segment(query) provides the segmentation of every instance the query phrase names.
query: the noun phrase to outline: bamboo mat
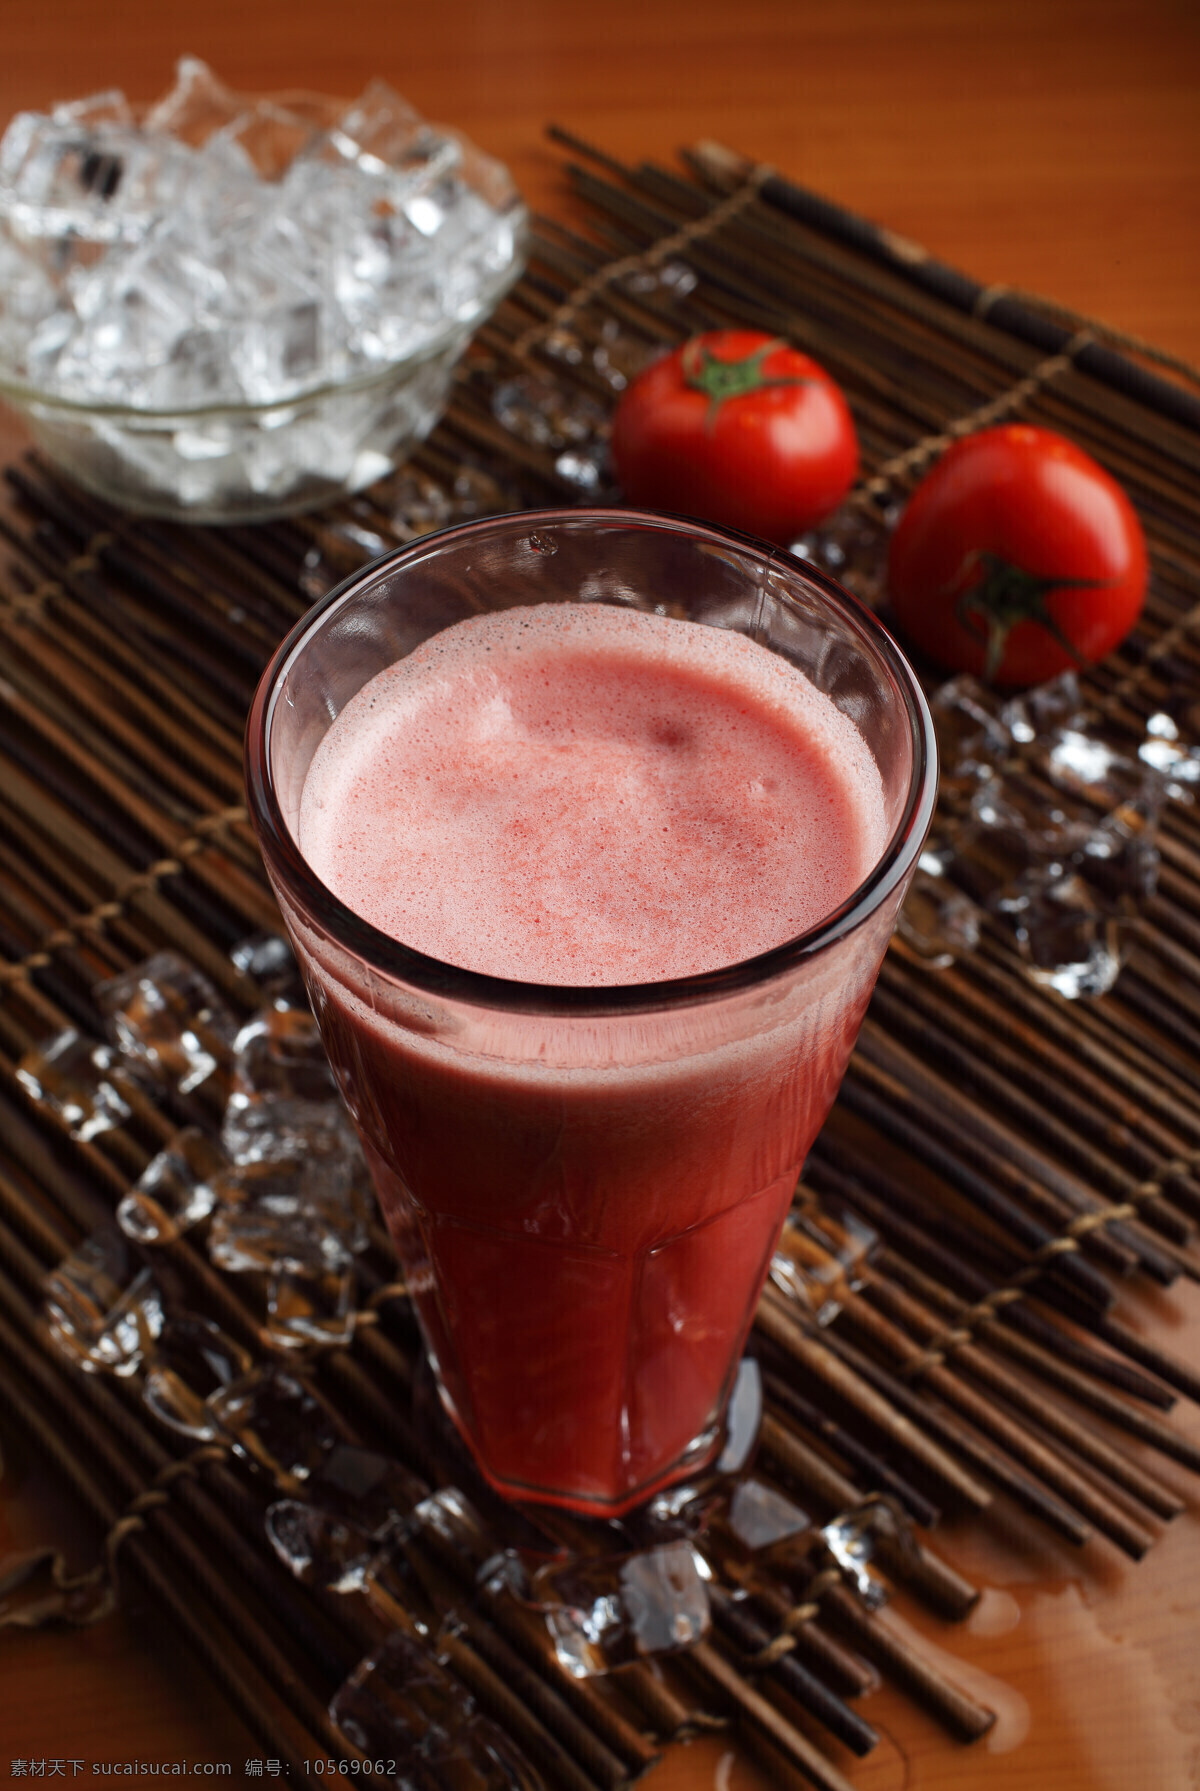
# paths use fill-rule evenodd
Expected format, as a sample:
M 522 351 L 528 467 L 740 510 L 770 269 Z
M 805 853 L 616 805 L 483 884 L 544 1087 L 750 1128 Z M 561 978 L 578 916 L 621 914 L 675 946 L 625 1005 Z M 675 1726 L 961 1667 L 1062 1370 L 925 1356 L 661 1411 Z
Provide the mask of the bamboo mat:
M 291 1578 L 264 1542 L 264 1511 L 281 1487 L 218 1438 L 193 1450 L 152 1418 L 132 1378 L 79 1374 L 50 1344 L 41 1314 L 44 1274 L 99 1225 L 185 1120 L 215 1128 L 213 1106 L 116 1077 L 129 1116 L 85 1141 L 17 1080 L 26 1054 L 69 1026 L 97 1043 L 106 1036 L 95 987 L 167 948 L 201 970 L 240 1017 L 260 999 L 230 949 L 278 922 L 241 804 L 241 727 L 259 670 L 312 598 L 389 546 L 464 515 L 607 495 L 603 431 L 619 382 L 661 344 L 732 322 L 786 334 L 830 368 L 854 406 L 865 468 L 850 514 L 873 530 L 950 438 L 1012 416 L 1067 432 L 1120 478 L 1145 521 L 1155 572 L 1145 616 L 1129 640 L 1084 682 L 1088 704 L 1131 739 L 1159 705 L 1200 716 L 1200 434 L 1141 377 L 1112 384 L 1099 330 L 1046 318 L 1056 336 L 1013 332 L 1013 300 L 945 287 L 908 248 L 815 204 L 783 207 L 766 174 L 699 152 L 685 171 L 624 170 L 568 140 L 572 197 L 566 220 L 538 222 L 528 274 L 473 344 L 447 416 L 407 468 L 336 510 L 254 528 L 194 529 L 116 514 L 31 457 L 10 468 L 0 538 L 0 1343 L 7 1365 L 0 1411 L 32 1436 L 97 1520 L 114 1571 L 136 1577 L 198 1651 L 263 1747 L 303 1783 L 313 1754 L 357 1758 L 325 1707 L 356 1661 L 390 1632 L 438 1658 L 453 1710 L 468 1696 L 535 1770 L 500 1782 L 614 1788 L 642 1772 L 671 1740 L 729 1720 L 778 1783 L 844 1787 L 871 1741 L 869 1686 L 879 1673 L 936 1716 L 951 1748 L 987 1733 L 991 1715 L 940 1667 L 878 1624 L 820 1540 L 755 1567 L 718 1525 L 712 1632 L 679 1656 L 596 1680 L 573 1679 L 553 1656 L 541 1618 L 474 1570 L 482 1551 L 529 1542 L 525 1530 L 478 1487 L 430 1416 L 418 1342 L 377 1227 L 364 1265 L 362 1310 L 350 1341 L 287 1360 L 343 1434 L 405 1464 L 415 1498 L 457 1482 L 480 1504 L 485 1531 L 423 1521 L 406 1538 L 406 1572 L 341 1595 Z M 789 1247 L 800 1274 L 825 1278 L 837 1315 L 828 1323 L 769 1288 L 754 1336 L 766 1398 L 754 1474 L 840 1534 L 870 1537 L 878 1579 L 903 1585 L 951 1626 L 971 1609 L 975 1591 L 937 1553 L 940 1511 L 986 1526 L 1000 1494 L 1028 1523 L 1083 1548 L 1143 1556 L 1184 1504 L 1158 1460 L 1200 1471 L 1200 1452 L 1171 1420 L 1173 1401 L 1200 1398 L 1200 1370 L 1124 1314 L 1123 1289 L 1200 1279 L 1200 1083 L 1200 818 L 1172 803 L 1160 823 L 1161 873 L 1114 991 L 1075 1004 L 1029 982 L 1009 940 L 994 931 L 953 967 L 930 971 L 900 942 L 892 948 L 839 1104 L 814 1153 Z M 142 1252 L 183 1308 L 209 1315 L 259 1364 L 269 1358 L 255 1278 L 220 1273 L 208 1259 L 201 1230 Z M 844 1205 L 878 1229 L 882 1248 L 852 1263 Z M 566 1523 L 556 1539 L 587 1554 L 596 1539 Z

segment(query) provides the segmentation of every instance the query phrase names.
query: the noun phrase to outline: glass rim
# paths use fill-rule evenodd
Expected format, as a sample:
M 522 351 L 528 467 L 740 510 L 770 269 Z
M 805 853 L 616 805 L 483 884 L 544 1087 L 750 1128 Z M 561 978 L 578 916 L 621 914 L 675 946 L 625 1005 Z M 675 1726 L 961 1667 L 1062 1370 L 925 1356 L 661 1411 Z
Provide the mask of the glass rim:
M 450 525 L 391 550 L 341 581 L 304 614 L 280 643 L 261 676 L 248 715 L 245 735 L 247 796 L 251 821 L 271 870 L 286 892 L 332 939 L 348 947 L 367 966 L 416 991 L 484 1010 L 601 1018 L 706 1004 L 770 982 L 854 931 L 877 910 L 909 872 L 922 847 L 937 796 L 937 759 L 933 723 L 926 700 L 907 658 L 867 605 L 806 560 L 751 535 L 677 515 L 623 508 L 565 507 L 508 512 Z M 811 584 L 883 661 L 906 710 L 913 750 L 908 790 L 900 816 L 870 873 L 844 901 L 814 927 L 755 956 L 707 972 L 653 982 L 581 986 L 508 979 L 446 963 L 392 938 L 349 908 L 314 874 L 284 819 L 270 766 L 271 731 L 283 678 L 331 612 L 402 565 L 419 560 L 450 543 L 519 523 L 533 531 L 573 525 L 644 528 L 683 535 L 755 557 Z

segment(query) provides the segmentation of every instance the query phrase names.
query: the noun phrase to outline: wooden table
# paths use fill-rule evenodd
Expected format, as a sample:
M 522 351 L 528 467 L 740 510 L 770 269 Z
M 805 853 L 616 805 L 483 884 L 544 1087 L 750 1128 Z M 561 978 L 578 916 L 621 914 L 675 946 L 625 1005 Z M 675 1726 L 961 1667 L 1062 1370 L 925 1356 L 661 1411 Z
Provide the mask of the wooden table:
M 619 156 L 669 158 L 677 146 L 708 135 L 728 143 L 912 238 L 981 279 L 1039 291 L 1200 363 L 1200 11 L 1169 0 L 929 0 L 903 7 L 890 0 L 741 0 L 735 8 L 712 0 L 615 0 L 589 10 L 548 0 L 473 1 L 454 10 L 361 0 L 215 0 L 195 17 L 175 1 L 8 3 L 0 62 L 0 116 L 118 84 L 140 100 L 166 88 L 177 53 L 202 54 L 234 87 L 358 92 L 372 76 L 383 75 L 429 115 L 458 124 L 509 164 L 535 207 L 562 207 L 558 165 L 543 145 L 542 124 L 555 118 Z M 897 1697 L 871 1704 L 889 1738 L 854 1781 L 875 1791 L 956 1786 L 957 1791 L 1179 1791 L 1200 1784 L 1199 1524 L 1193 1508 L 1141 1569 L 1125 1570 L 1101 1547 L 1082 1563 L 1049 1545 L 953 1538 L 949 1549 L 990 1588 L 967 1632 L 936 1632 L 984 1697 L 1002 1701 L 1002 1722 L 990 1745 L 960 1751 Z M 87 1631 L 0 1635 L 0 1776 L 8 1760 L 85 1761 L 205 1759 L 231 1762 L 234 1783 L 257 1750 L 208 1681 L 146 1612 Z M 42 1465 L 16 1456 L 0 1481 L 0 1550 L 64 1539 L 82 1565 L 95 1545 Z M 739 1791 L 764 1783 L 719 1737 L 656 1768 L 655 1791 L 704 1784 Z M 1200 1298 L 1192 1287 L 1159 1302 L 1146 1321 L 1171 1327 L 1173 1348 L 1200 1356 Z M 0 451 L 14 453 L 21 431 L 6 419 Z

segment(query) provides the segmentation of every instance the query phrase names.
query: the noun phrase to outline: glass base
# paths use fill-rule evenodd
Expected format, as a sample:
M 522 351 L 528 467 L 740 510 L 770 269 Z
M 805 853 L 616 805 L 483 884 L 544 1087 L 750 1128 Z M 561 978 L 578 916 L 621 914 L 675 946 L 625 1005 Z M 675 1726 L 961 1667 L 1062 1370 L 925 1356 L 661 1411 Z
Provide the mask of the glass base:
M 506 1500 L 524 1504 L 541 1504 L 599 1519 L 616 1519 L 628 1514 L 665 1489 L 712 1466 L 721 1452 L 724 1439 L 724 1425 L 720 1417 L 689 1443 L 681 1454 L 667 1467 L 615 1498 L 593 1497 L 570 1491 L 561 1491 L 495 1475 L 479 1457 L 444 1388 L 437 1382 L 442 1404 L 478 1473 L 490 1488 Z

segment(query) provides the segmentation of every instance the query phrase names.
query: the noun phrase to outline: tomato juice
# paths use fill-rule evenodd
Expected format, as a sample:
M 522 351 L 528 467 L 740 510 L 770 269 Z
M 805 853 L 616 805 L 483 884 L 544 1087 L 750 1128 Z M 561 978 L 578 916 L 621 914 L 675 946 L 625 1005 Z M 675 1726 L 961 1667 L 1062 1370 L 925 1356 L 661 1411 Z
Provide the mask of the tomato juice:
M 445 1400 L 487 1478 L 504 1492 L 612 1516 L 706 1459 L 803 1158 L 837 1091 L 902 894 L 905 871 L 863 903 L 895 841 L 898 809 L 885 751 L 789 660 L 739 633 L 613 604 L 568 602 L 516 606 L 460 621 L 383 665 L 338 707 L 286 799 L 291 844 L 269 867 L 302 960 L 334 1069 L 359 1131 Z M 317 883 L 303 902 L 285 858 Z

